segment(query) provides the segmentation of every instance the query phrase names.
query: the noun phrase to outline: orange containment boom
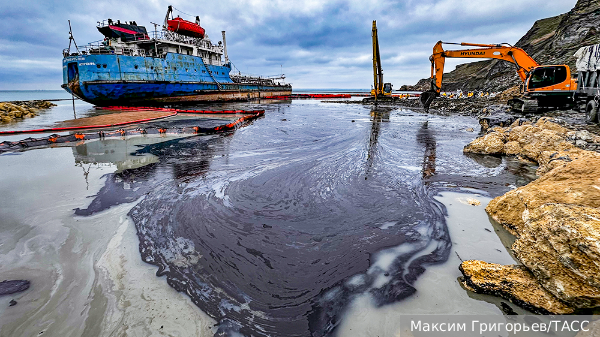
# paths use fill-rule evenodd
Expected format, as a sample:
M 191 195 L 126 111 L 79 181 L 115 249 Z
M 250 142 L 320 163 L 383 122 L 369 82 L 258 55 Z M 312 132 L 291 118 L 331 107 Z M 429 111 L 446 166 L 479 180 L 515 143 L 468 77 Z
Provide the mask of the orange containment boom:
M 36 138 L 29 138 L 14 142 L 8 141 L 0 142 L 0 153 L 11 151 L 22 151 L 28 149 L 50 146 L 57 144 L 69 143 L 95 139 L 102 139 L 108 137 L 118 137 L 139 135 L 156 134 L 162 135 L 167 134 L 211 134 L 223 132 L 235 129 L 242 126 L 246 122 L 258 118 L 264 115 L 264 110 L 256 110 L 252 111 L 244 111 L 244 115 L 229 123 L 213 127 L 191 126 L 171 128 L 167 128 L 152 126 L 142 128 L 128 129 L 121 129 L 109 131 L 103 131 L 84 133 L 79 132 L 72 134 L 61 135 L 55 134 L 46 137 Z M 36 130 L 36 132 L 45 132 L 52 131 L 52 129 L 47 129 L 43 131 Z M 210 111 L 207 113 L 213 113 L 216 111 Z M 193 113 L 201 113 L 197 111 Z
M 266 96 L 261 98 L 266 99 L 270 99 L 285 100 L 296 99 L 307 98 L 305 99 L 314 98 L 350 98 L 353 96 L 350 94 L 290 94 L 292 95 L 278 96 Z
M 130 107 L 110 106 L 108 107 L 96 107 L 96 109 L 108 110 L 143 111 L 160 111 L 169 112 L 169 114 L 157 117 L 134 120 L 109 124 L 80 125 L 76 126 L 59 127 L 38 129 L 6 131 L 0 131 L 0 135 L 7 135 L 29 133 L 37 133 L 58 132 L 80 130 L 89 129 L 108 128 L 143 123 L 175 116 L 180 113 L 185 114 L 244 114 L 254 116 L 260 116 L 264 114 L 265 110 L 193 110 L 173 109 L 163 108 L 141 107 Z M 237 120 L 245 120 L 246 116 Z

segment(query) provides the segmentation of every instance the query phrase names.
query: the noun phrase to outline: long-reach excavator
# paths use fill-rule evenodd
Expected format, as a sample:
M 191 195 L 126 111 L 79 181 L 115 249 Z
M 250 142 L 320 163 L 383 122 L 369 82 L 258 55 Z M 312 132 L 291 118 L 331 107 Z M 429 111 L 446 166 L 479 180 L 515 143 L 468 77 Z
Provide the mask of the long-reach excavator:
M 568 107 L 574 104 L 573 99 L 577 84 L 575 79 L 571 79 L 571 72 L 568 65 L 540 65 L 523 50 L 505 43 L 501 44 L 449 43 L 438 41 L 434 47 L 430 60 L 432 65 L 431 72 L 431 89 L 421 94 L 421 101 L 427 110 L 433 101 L 440 94 L 445 61 L 446 57 L 457 58 L 486 58 L 503 60 L 515 64 L 517 73 L 524 84 L 523 96 L 512 99 L 507 103 L 515 110 L 526 112 L 535 112 L 540 107 Z M 464 46 L 481 47 L 472 49 L 456 50 L 444 50 L 441 44 L 454 44 Z
M 364 99 L 367 101 L 386 101 L 393 100 L 392 93 L 392 83 L 383 83 L 383 75 L 379 50 L 377 31 L 376 20 L 373 20 L 372 33 L 373 61 L 373 65 L 374 85 L 371 91 L 371 97 Z

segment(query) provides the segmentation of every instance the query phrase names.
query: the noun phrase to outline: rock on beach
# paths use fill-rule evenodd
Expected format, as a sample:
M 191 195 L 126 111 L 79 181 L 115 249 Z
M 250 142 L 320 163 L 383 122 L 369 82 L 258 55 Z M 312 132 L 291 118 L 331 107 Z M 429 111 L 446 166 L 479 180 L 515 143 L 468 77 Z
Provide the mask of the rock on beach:
M 473 260 L 469 260 L 462 263 L 459 268 L 464 275 L 461 282 L 465 288 L 474 292 L 498 296 L 506 299 L 532 312 L 539 314 L 570 314 L 575 310 L 559 300 L 539 284 L 534 276 L 526 267 L 517 265 L 502 265 Z
M 558 298 L 576 308 L 591 308 L 600 306 L 600 210 L 592 207 L 564 204 L 545 204 L 526 214 L 527 221 L 520 237 L 513 245 L 513 250 L 518 259 L 534 274 L 542 286 Z
M 562 314 L 571 313 L 578 309 L 600 307 L 600 153 L 581 149 L 576 142 L 600 143 L 600 137 L 585 131 L 571 131 L 543 117 L 535 123 L 516 121 L 508 128 L 497 127 L 490 129 L 488 133 L 465 146 L 464 152 L 499 155 L 510 155 L 537 162 L 539 167 L 536 173 L 540 178 L 526 185 L 493 199 L 485 209 L 489 215 L 518 238 L 511 248 L 523 266 L 502 266 L 479 261 L 465 261 L 460 268 L 465 278 L 464 285 L 473 291 L 501 296 L 533 312 Z
M 24 291 L 28 289 L 30 286 L 30 281 L 26 280 L 5 280 L 1 282 L 0 283 L 0 295 L 4 295 L 11 294 Z
M 13 121 L 37 116 L 41 110 L 56 106 L 56 104 L 46 101 L 36 100 L 31 101 L 22 101 L 4 102 L 0 102 L 0 123 L 9 123 Z

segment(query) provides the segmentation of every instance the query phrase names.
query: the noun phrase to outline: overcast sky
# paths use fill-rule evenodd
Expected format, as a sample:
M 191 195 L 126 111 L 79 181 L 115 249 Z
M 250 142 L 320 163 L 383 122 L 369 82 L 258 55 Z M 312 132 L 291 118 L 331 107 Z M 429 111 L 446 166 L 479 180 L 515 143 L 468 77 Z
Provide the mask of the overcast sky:
M 62 82 L 61 51 L 68 46 L 68 20 L 71 20 L 75 40 L 80 46 L 103 38 L 96 28 L 97 22 L 109 18 L 136 22 L 151 29 L 150 22 L 161 23 L 169 4 L 186 13 L 200 16 L 201 24 L 214 43 L 221 40 L 221 30 L 227 31 L 227 47 L 231 61 L 242 72 L 257 75 L 275 75 L 283 72 L 295 88 L 369 88 L 372 81 L 371 20 L 377 20 L 385 82 L 392 82 L 397 89 L 403 84 L 413 84 L 420 79 L 429 76 L 430 66 L 428 59 L 434 44 L 439 40 L 454 42 L 498 43 L 505 42 L 514 44 L 532 25 L 536 20 L 565 13 L 575 5 L 576 0 L 509 0 L 497 1 L 467 0 L 411 0 L 389 1 L 359 0 L 334 1 L 312 0 L 301 1 L 285 0 L 221 0 L 217 1 L 105 0 L 92 1 L 84 0 L 7 1 L 0 8 L 0 90 L 23 89 L 59 89 Z M 463 61 L 449 60 L 446 67 L 447 72 Z M 193 19 L 175 11 L 184 18 Z

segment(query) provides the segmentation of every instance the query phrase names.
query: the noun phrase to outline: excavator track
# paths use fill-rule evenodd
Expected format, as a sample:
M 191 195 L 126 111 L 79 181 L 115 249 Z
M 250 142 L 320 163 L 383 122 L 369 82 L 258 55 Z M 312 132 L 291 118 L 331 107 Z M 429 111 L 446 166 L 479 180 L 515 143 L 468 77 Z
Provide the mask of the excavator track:
M 536 113 L 538 110 L 538 101 L 535 99 L 514 98 L 508 101 L 508 105 L 512 108 L 513 111 L 516 111 L 524 113 Z

